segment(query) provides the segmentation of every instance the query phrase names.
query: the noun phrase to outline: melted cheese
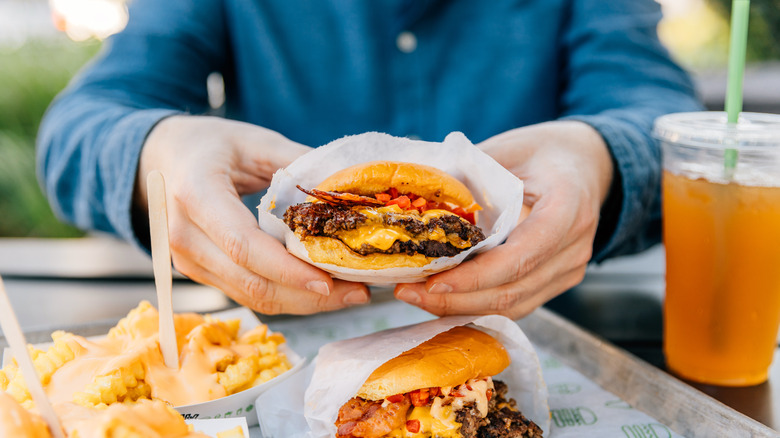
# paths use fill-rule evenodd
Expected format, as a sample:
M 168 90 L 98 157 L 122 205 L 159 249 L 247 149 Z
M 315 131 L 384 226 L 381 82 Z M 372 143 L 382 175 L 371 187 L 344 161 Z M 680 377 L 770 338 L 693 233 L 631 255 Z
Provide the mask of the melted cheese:
M 457 387 L 441 387 L 441 394 L 448 394 L 434 397 L 431 406 L 412 407 L 407 416 L 407 420 L 419 420 L 421 429 L 416 433 L 409 432 L 404 426 L 389 433 L 387 438 L 461 438 L 460 429 L 461 425 L 457 420 L 456 412 L 463 409 L 464 405 L 474 404 L 481 417 L 486 417 L 488 413 L 488 402 L 487 391 L 494 389 L 492 377 L 472 379 Z M 452 392 L 463 395 L 458 397 L 451 396 Z M 384 401 L 383 406 L 390 402 Z
M 357 250 L 365 244 L 383 251 L 390 249 L 395 241 L 405 242 L 411 240 L 415 243 L 426 240 L 448 243 L 459 249 L 465 249 L 470 247 L 472 243 L 461 239 L 456 233 L 445 234 L 444 230 L 439 227 L 415 236 L 402 227 L 384 225 L 382 218 L 389 213 L 398 216 L 408 216 L 427 224 L 434 218 L 453 214 L 447 210 L 437 209 L 428 210 L 421 214 L 414 210 L 404 212 L 396 205 L 377 208 L 366 207 L 359 211 L 367 217 L 366 222 L 357 229 L 337 232 L 335 236 L 352 249 Z
M 407 420 L 418 420 L 420 423 L 420 430 L 416 433 L 409 432 L 405 427 L 395 430 L 386 436 L 389 438 L 428 438 L 432 437 L 443 438 L 461 438 L 460 430 L 461 424 L 456 421 L 456 416 L 451 406 L 441 406 L 442 398 L 435 398 L 432 406 L 427 406 L 413 407 L 407 417 Z
M 404 242 L 412 239 L 411 235 L 403 229 L 399 227 L 388 227 L 378 224 L 369 224 L 356 229 L 338 233 L 337 237 L 348 246 L 353 249 L 358 250 L 364 243 L 383 251 L 389 249 L 397 239 Z

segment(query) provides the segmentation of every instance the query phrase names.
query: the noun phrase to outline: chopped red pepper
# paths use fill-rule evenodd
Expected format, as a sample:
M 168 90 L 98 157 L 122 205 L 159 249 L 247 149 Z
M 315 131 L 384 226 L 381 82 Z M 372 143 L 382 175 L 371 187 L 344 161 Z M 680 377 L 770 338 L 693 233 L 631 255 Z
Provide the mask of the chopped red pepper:
M 408 420 L 406 423 L 406 427 L 409 432 L 414 433 L 418 433 L 420 429 L 420 421 L 416 419 L 412 419 L 414 420 Z
M 426 406 L 429 402 L 429 392 L 427 388 L 416 390 L 409 393 L 411 401 L 414 406 Z
M 389 402 L 393 403 L 397 403 L 403 401 L 404 397 L 402 394 L 395 394 L 397 395 L 392 395 L 386 398 Z
M 379 193 L 375 195 L 375 198 L 379 201 L 386 203 L 392 199 L 390 195 L 391 194 L 383 193 Z
M 411 204 L 411 203 L 408 197 L 404 195 L 402 195 L 389 201 L 386 205 L 398 205 L 402 210 L 408 209 Z
M 403 210 L 417 209 L 421 214 L 428 210 L 437 209 L 441 209 L 449 211 L 459 216 L 473 224 L 476 224 L 474 212 L 467 212 L 463 207 L 455 207 L 443 202 L 430 201 L 419 195 L 412 193 L 401 194 L 396 188 L 392 187 L 384 192 L 376 194 L 375 198 L 380 201 L 385 203 L 386 206 L 397 205 Z

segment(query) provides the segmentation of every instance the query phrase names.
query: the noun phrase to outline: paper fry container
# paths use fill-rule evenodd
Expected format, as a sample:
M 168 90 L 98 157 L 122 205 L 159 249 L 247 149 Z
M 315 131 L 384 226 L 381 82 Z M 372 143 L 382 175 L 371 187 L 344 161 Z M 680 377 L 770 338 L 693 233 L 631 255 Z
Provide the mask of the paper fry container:
M 292 366 L 291 369 L 269 381 L 225 397 L 210 401 L 175 407 L 178 412 L 182 414 L 185 420 L 195 420 L 245 417 L 249 426 L 257 425 L 257 416 L 255 412 L 255 399 L 264 392 L 301 369 L 306 360 L 282 343 L 279 348 L 280 352 L 285 353 Z M 213 313 L 210 315 L 220 320 L 241 319 L 239 335 L 261 324 L 259 320 L 252 311 L 244 307 L 240 307 L 225 311 Z M 5 349 L 3 354 L 2 367 L 12 359 L 11 349 Z M 34 344 L 36 348 L 47 350 L 53 343 Z M 96 340 L 104 336 L 95 336 L 87 339 Z
M 257 424 L 254 401 L 261 394 L 295 373 L 302 368 L 305 360 L 284 344 L 280 345 L 280 351 L 285 354 L 292 365 L 291 369 L 269 381 L 242 391 L 216 400 L 175 407 L 186 419 L 200 419 L 246 417 L 249 427 Z M 250 310 L 244 307 L 237 308 L 212 314 L 215 317 L 221 320 L 241 319 L 241 327 L 239 335 L 261 324 L 255 314 Z
M 454 267 L 471 255 L 488 250 L 502 243 L 518 222 L 523 204 L 523 182 L 486 154 L 472 144 L 461 132 L 450 133 L 442 143 L 418 141 L 372 132 L 341 138 L 307 153 L 285 168 L 275 172 L 269 188 L 258 206 L 258 219 L 260 228 L 284 243 L 291 254 L 324 270 L 336 278 L 370 284 L 412 283 L 422 281 L 429 275 Z M 296 185 L 311 189 L 337 171 L 360 163 L 378 160 L 399 161 L 428 165 L 444 171 L 463 182 L 472 192 L 476 200 L 483 208 L 478 214 L 478 224 L 488 238 L 477 245 L 453 257 L 441 257 L 420 268 L 394 268 L 378 270 L 349 269 L 330 264 L 312 262 L 305 247 L 281 219 L 287 207 L 305 201 L 306 195 L 297 189 Z
M 508 368 L 494 378 L 508 384 L 508 397 L 516 400 L 518 409 L 526 416 L 542 428 L 546 436 L 550 430 L 550 418 L 547 387 L 543 379 L 540 363 L 533 346 L 515 322 L 503 316 L 492 315 L 488 316 L 452 316 L 328 344 L 322 347 L 314 363 L 279 386 L 261 395 L 257 401 L 261 427 L 266 438 L 309 438 L 333 437 L 336 433 L 335 423 L 339 408 L 355 394 L 372 372 L 387 361 L 454 327 L 469 324 L 492 335 L 504 345 L 512 360 Z
M 211 437 L 217 437 L 218 434 L 240 426 L 245 438 L 249 438 L 250 436 L 246 418 L 239 417 L 237 418 L 210 419 L 208 420 L 185 420 L 186 423 L 192 425 L 195 431 L 205 434 Z

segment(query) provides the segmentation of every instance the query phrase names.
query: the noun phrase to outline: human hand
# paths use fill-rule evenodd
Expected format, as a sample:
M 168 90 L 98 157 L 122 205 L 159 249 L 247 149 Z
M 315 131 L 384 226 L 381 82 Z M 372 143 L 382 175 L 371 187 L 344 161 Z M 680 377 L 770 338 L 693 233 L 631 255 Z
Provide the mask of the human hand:
M 531 211 L 507 238 L 506 242 L 461 264 L 454 269 L 429 277 L 425 283 L 400 284 L 395 287 L 395 297 L 437 315 L 458 314 L 502 314 L 514 319 L 524 316 L 557 295 L 581 282 L 590 259 L 601 207 L 607 196 L 612 182 L 613 168 L 611 156 L 600 134 L 587 124 L 571 121 L 555 121 L 512 130 L 488 139 L 477 145 L 523 181 L 525 185 L 524 203 Z
M 212 117 L 190 116 L 175 116 L 163 120 L 150 132 L 141 154 L 134 198 L 136 208 L 147 212 L 146 176 L 150 170 L 160 170 L 165 177 L 171 252 L 174 267 L 181 273 L 196 281 L 216 287 L 241 304 L 265 314 L 287 313 L 302 314 L 332 310 L 369 301 L 369 294 L 365 285 L 332 279 L 327 273 L 290 255 L 282 244 L 259 229 L 256 219 L 241 201 L 240 195 L 257 192 L 269 186 L 273 173 L 311 149 L 288 139 L 276 132 L 249 124 Z

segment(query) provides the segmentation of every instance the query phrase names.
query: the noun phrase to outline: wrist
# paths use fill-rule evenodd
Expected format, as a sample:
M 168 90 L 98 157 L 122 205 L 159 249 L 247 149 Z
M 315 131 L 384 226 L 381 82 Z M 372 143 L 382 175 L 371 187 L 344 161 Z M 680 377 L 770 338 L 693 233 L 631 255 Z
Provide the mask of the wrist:
M 594 128 L 586 123 L 578 121 L 565 121 L 560 123 L 572 124 L 572 134 L 571 141 L 580 143 L 583 147 L 587 148 L 586 152 L 592 158 L 590 161 L 593 165 L 594 172 L 593 176 L 599 198 L 600 207 L 604 205 L 613 189 L 613 182 L 619 179 L 615 177 L 616 162 L 605 140 L 599 132 Z
M 150 130 L 141 149 L 138 164 L 133 194 L 133 203 L 134 209 L 144 213 L 148 211 L 147 205 L 148 201 L 147 197 L 146 178 L 149 172 L 156 169 L 160 170 L 161 155 L 164 150 L 164 145 L 168 145 L 172 144 L 174 135 L 180 128 L 183 119 L 185 120 L 192 116 L 172 115 L 161 120 Z

